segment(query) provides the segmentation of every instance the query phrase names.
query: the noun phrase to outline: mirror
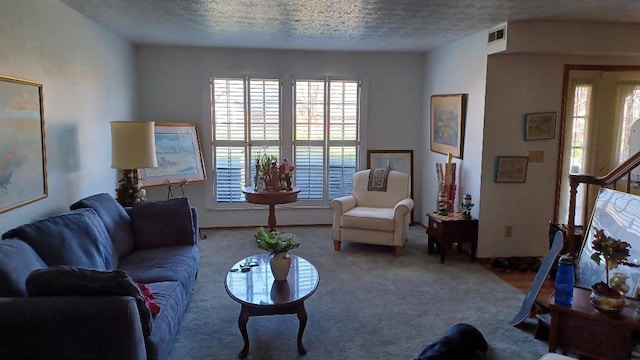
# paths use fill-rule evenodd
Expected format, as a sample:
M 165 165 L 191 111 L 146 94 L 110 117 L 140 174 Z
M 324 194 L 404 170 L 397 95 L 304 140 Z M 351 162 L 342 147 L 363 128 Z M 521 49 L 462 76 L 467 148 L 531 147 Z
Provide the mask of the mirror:
M 594 283 L 605 281 L 605 267 L 603 263 L 598 264 L 590 258 L 594 251 L 591 247 L 594 236 L 595 229 L 603 229 L 607 236 L 625 241 L 631 245 L 629 258 L 627 260 L 630 264 L 640 265 L 640 196 L 603 188 L 598 195 L 593 212 L 576 266 L 576 287 L 590 288 Z M 630 289 L 625 296 L 637 298 L 640 293 L 640 268 L 620 264 L 616 269 L 610 270 L 610 279 L 616 271 L 630 276 L 625 280 Z
M 640 66 L 565 65 L 564 74 L 563 108 L 560 115 L 560 129 L 555 212 L 554 218 L 558 224 L 566 224 L 568 219 L 569 188 L 568 175 L 572 173 L 599 176 L 606 174 L 640 149 L 634 142 L 630 144 L 629 140 L 636 127 L 640 126 L 639 121 L 634 128 L 634 122 L 640 118 Z M 582 185 L 578 188 L 575 225 L 585 225 L 592 210 L 597 193 L 586 194 Z

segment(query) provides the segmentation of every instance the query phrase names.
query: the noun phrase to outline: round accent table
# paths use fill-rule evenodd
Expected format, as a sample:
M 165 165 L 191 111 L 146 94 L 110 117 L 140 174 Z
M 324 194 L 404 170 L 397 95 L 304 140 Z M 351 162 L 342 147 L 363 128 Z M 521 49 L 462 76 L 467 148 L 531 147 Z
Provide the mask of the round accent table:
M 303 334 L 307 321 L 307 313 L 303 302 L 314 293 L 319 283 L 319 275 L 315 267 L 307 260 L 298 256 L 290 255 L 292 261 L 290 270 L 286 281 L 275 281 L 271 271 L 269 260 L 271 256 L 267 254 L 249 256 L 239 261 L 228 272 L 225 281 L 225 290 L 232 299 L 241 304 L 241 310 L 238 320 L 238 325 L 244 341 L 244 346 L 239 354 L 239 358 L 245 358 L 249 351 L 249 340 L 247 330 L 247 323 L 250 316 L 290 314 L 296 314 L 299 320 L 299 327 L 297 339 L 298 352 L 303 355 L 308 353 L 302 343 Z
M 301 190 L 294 186 L 291 191 L 257 191 L 251 186 L 247 187 L 243 187 L 243 192 L 248 203 L 265 205 L 269 205 L 269 211 L 268 224 L 271 231 L 275 230 L 276 222 L 275 209 L 275 205 L 296 202 L 298 194 Z

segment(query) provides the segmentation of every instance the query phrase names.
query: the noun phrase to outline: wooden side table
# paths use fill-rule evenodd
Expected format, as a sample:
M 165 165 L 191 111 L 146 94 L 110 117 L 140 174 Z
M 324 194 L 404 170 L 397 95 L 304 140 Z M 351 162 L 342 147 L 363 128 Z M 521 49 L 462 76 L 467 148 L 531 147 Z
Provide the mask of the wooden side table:
M 590 303 L 591 289 L 576 288 L 574 290 L 572 307 L 566 307 L 554 304 L 553 298 L 549 305 L 551 312 L 551 323 L 549 335 L 549 352 L 555 352 L 559 348 L 565 353 L 575 354 L 589 359 L 606 360 L 629 360 L 634 345 L 633 332 L 640 330 L 640 320 L 636 314 L 637 301 L 627 298 L 625 307 L 620 314 L 612 315 L 605 315 L 597 312 Z
M 444 263 L 447 248 L 451 247 L 454 242 L 458 243 L 458 250 L 460 253 L 461 243 L 470 243 L 471 248 L 470 250 L 471 262 L 475 260 L 477 250 L 478 228 L 478 219 L 464 220 L 461 213 L 451 213 L 448 215 L 440 215 L 437 213 L 427 213 L 429 223 L 426 232 L 428 239 L 428 253 L 434 253 L 434 246 L 437 246 L 441 259 L 441 263 Z
M 248 187 L 244 187 L 242 191 L 245 195 L 245 198 L 248 203 L 256 204 L 269 205 L 268 226 L 271 231 L 275 230 L 276 222 L 275 209 L 275 205 L 296 202 L 298 194 L 301 190 L 295 186 L 291 191 L 263 191 L 259 192 L 250 186 Z

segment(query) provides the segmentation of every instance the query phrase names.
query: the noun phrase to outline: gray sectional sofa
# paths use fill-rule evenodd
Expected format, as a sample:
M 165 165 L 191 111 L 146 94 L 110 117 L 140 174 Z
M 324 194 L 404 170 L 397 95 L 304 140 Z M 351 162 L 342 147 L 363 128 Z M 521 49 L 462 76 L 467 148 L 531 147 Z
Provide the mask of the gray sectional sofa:
M 185 198 L 136 204 L 131 208 L 124 209 L 108 194 L 96 194 L 72 204 L 69 212 L 19 226 L 4 233 L 0 242 L 0 359 L 167 359 L 194 287 L 200 258 L 198 247 L 198 213 Z M 150 312 L 148 301 L 154 302 L 161 309 L 154 317 Z M 145 297 L 138 284 L 144 284 L 152 292 Z

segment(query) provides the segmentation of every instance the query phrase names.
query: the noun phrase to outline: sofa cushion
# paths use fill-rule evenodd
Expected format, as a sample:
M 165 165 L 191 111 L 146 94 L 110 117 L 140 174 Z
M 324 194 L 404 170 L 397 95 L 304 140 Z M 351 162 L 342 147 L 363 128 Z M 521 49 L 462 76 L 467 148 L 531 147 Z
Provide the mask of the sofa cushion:
M 70 295 L 93 296 L 130 296 L 135 298 L 143 331 L 145 335 L 151 334 L 152 324 L 152 316 L 142 292 L 138 286 L 125 272 L 120 270 L 110 271 L 100 271 L 63 265 L 34 271 L 27 277 L 26 286 L 29 296 L 61 296 Z
M 152 249 L 138 250 L 134 252 L 120 261 L 120 269 L 126 271 L 137 283 L 146 283 L 149 287 L 152 282 L 176 281 L 181 283 L 185 289 L 192 290 L 194 285 L 199 263 L 199 249 L 195 246 L 177 246 L 175 247 L 169 247 Z
M 171 281 L 147 284 L 154 294 L 154 300 L 157 302 L 161 309 L 157 316 L 153 318 L 153 332 L 146 340 L 146 344 L 147 355 L 149 359 L 167 359 L 175 338 L 178 328 L 186 310 L 189 297 L 180 283 Z
M 9 239 L 0 242 L 0 297 L 25 297 L 28 295 L 26 287 L 26 279 L 31 272 L 38 269 L 47 268 L 44 262 L 28 244 L 18 239 Z
M 344 228 L 349 228 L 373 230 L 389 232 L 393 232 L 394 228 L 394 208 L 380 208 L 356 207 L 344 213 L 341 217 L 340 226 Z
M 123 207 L 110 195 L 106 193 L 101 193 L 80 200 L 71 205 L 72 210 L 83 208 L 91 208 L 96 211 L 103 223 L 110 237 L 118 257 L 121 258 L 132 252 L 134 248 L 134 236 L 131 228 L 130 217 Z
M 187 245 L 186 241 L 193 245 L 194 233 L 191 209 L 187 198 L 176 198 L 163 201 L 135 203 L 132 208 L 131 215 L 132 225 L 135 241 L 135 245 L 137 249 L 145 249 L 183 245 Z
M 25 224 L 8 231 L 2 235 L 2 239 L 13 238 L 18 238 L 30 245 L 48 266 L 66 265 L 105 270 L 113 270 L 117 265 L 117 258 L 108 234 L 101 220 L 93 209 L 79 209 L 74 211 Z

